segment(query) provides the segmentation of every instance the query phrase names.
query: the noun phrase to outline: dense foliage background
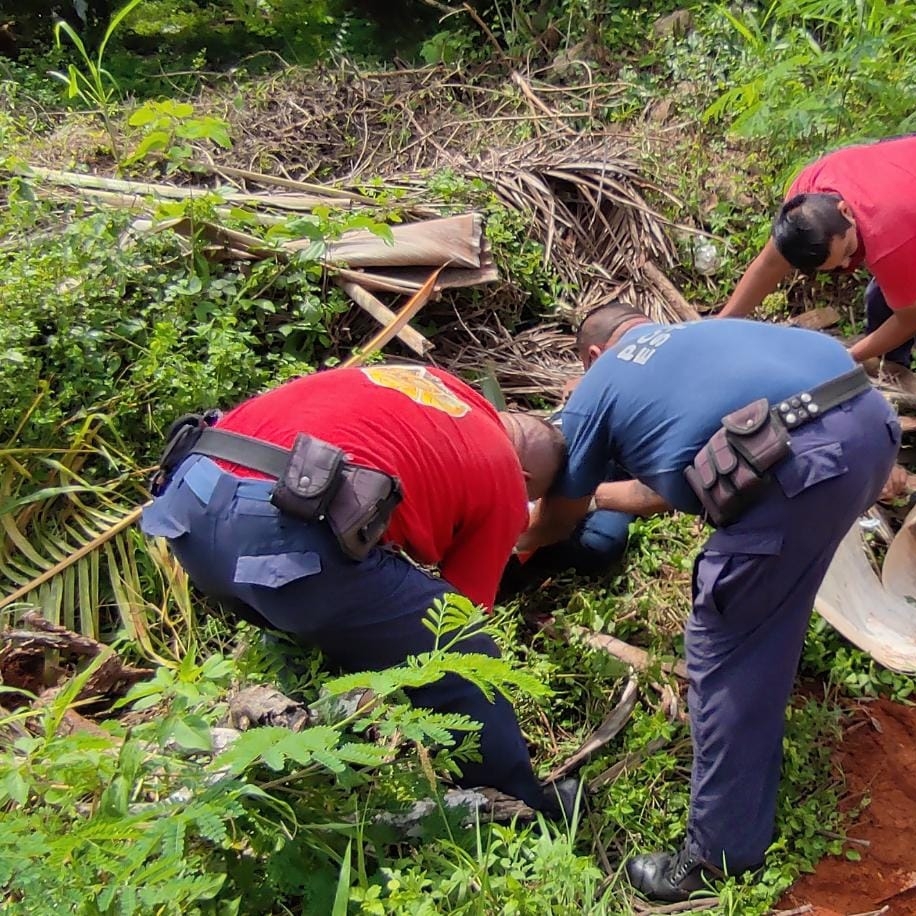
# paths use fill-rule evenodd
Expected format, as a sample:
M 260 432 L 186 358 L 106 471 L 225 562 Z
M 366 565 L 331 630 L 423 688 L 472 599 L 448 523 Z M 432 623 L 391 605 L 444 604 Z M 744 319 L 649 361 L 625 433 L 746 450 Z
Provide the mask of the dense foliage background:
M 660 192 L 654 204 L 672 220 L 712 236 L 716 266 L 698 271 L 692 237 L 676 236 L 682 258 L 673 278 L 704 309 L 720 304 L 767 233 L 773 205 L 798 164 L 844 142 L 916 130 L 916 21 L 911 3 L 779 0 L 728 6 L 553 0 L 458 3 L 331 0 L 89 0 L 82 2 L 0 2 L 0 141 L 4 179 L 0 234 L 0 514 L 4 530 L 0 567 L 10 588 L 46 576 L 44 583 L 3 604 L 10 621 L 36 606 L 50 620 L 109 643 L 125 658 L 156 670 L 126 694 L 79 705 L 96 730 L 62 729 L 67 711 L 103 660 L 62 670 L 62 686 L 35 712 L 15 690 L 0 714 L 0 887 L 8 913 L 525 913 L 632 913 L 633 904 L 617 872 L 626 854 L 676 844 L 686 817 L 690 745 L 686 724 L 669 703 L 677 682 L 661 668 L 680 648 L 679 628 L 688 608 L 690 563 L 704 533 L 690 518 L 654 519 L 636 524 L 625 569 L 598 582 L 561 578 L 547 591 L 502 609 L 488 624 L 507 652 L 504 665 L 435 655 L 384 675 L 330 680 L 318 656 L 230 624 L 204 607 L 163 549 L 122 523 L 142 500 L 164 427 L 181 412 L 237 400 L 276 381 L 338 360 L 353 346 L 343 294 L 323 281 L 316 249 L 291 262 L 216 262 L 205 257 L 203 236 L 135 232 L 130 211 L 56 193 L 28 165 L 41 163 L 135 179 L 196 182 L 207 157 L 238 143 L 225 112 L 255 99 L 268 108 L 282 81 L 434 64 L 492 88 L 516 70 L 537 71 L 561 88 L 606 81 L 616 87 L 597 117 L 632 138 Z M 460 825 L 432 779 L 473 749 L 473 726 L 409 709 L 401 691 L 453 666 L 514 697 L 542 773 L 562 761 L 605 716 L 630 675 L 605 653 L 532 633 L 521 618 L 547 609 L 563 623 L 609 632 L 648 649 L 654 662 L 638 676 L 640 700 L 629 727 L 585 768 L 591 778 L 622 759 L 629 765 L 590 798 L 571 824 Z M 830 777 L 830 752 L 848 698 L 884 692 L 905 699 L 915 682 L 881 670 L 816 619 L 805 652 L 802 689 L 790 709 L 778 840 L 760 886 L 725 885 L 716 913 L 763 913 L 802 869 L 842 844 L 841 785 Z M 437 173 L 426 177 L 429 198 L 486 210 L 497 260 L 515 290 L 507 322 L 520 330 L 553 318 L 559 283 L 521 218 L 482 186 Z M 251 683 L 271 683 L 324 714 L 323 723 L 296 734 L 269 728 L 251 730 L 220 755 L 214 743 L 230 691 Z M 359 222 L 380 232 L 399 215 L 396 190 L 378 187 L 378 205 L 357 213 L 330 211 L 275 230 L 306 233 L 318 245 Z M 224 203 L 206 194 L 160 207 L 157 217 L 203 223 Z M 813 295 L 832 297 L 853 287 L 832 281 L 820 287 L 791 287 L 766 303 L 776 318 Z M 409 809 L 417 798 L 436 799 L 417 834 L 407 837 L 381 815 Z M 328 697 L 370 685 L 380 700 L 363 715 L 334 711 Z M 478 619 L 461 603 L 436 612 L 440 630 Z M 450 747 L 447 727 L 469 729 L 470 747 Z

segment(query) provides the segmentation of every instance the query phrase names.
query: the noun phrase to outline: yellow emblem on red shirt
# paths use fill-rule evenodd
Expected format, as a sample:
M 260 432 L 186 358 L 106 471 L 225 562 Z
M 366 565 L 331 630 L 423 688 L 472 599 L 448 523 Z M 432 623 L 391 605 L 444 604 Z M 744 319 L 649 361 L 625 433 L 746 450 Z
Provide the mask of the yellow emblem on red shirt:
M 424 366 L 376 366 L 362 368 L 362 372 L 376 385 L 399 391 L 418 404 L 436 409 L 456 418 L 466 415 L 471 408 L 446 386 L 442 380 L 431 374 Z

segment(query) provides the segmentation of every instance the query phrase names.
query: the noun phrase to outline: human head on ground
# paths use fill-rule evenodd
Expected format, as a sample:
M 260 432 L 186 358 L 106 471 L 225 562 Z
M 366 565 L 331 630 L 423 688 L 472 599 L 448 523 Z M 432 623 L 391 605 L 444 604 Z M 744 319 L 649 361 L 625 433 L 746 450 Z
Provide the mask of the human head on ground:
M 610 303 L 596 307 L 586 314 L 579 326 L 576 339 L 577 353 L 586 371 L 606 349 L 615 344 L 625 332 L 635 325 L 650 321 L 645 314 L 627 303 L 616 300 Z
M 835 193 L 809 193 L 796 195 L 785 202 L 774 220 L 772 235 L 774 245 L 785 260 L 797 269 L 807 272 L 836 270 L 848 267 L 860 244 L 854 217 L 846 201 Z
M 544 420 L 529 414 L 518 412 L 500 412 L 500 418 L 518 456 L 524 473 L 529 500 L 538 500 L 546 494 L 563 465 L 566 453 L 565 439 L 558 428 Z

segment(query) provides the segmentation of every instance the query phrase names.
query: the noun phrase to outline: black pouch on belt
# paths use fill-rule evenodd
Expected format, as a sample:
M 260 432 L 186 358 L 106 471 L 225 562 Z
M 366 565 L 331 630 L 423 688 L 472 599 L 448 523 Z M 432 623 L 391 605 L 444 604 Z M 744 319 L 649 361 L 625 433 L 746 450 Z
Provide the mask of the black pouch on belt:
M 288 463 L 272 492 L 271 502 L 284 513 L 309 522 L 325 517 L 342 484 L 346 457 L 342 450 L 328 443 L 304 433 L 299 433 L 292 447 Z
M 384 472 L 350 463 L 342 449 L 301 432 L 291 449 L 288 464 L 273 490 L 271 502 L 282 512 L 308 522 L 326 518 L 342 550 L 353 559 L 362 561 L 378 543 L 385 531 L 395 508 L 402 498 L 398 480 Z
M 702 505 L 710 521 L 717 526 L 726 525 L 735 520 L 760 497 L 769 479 L 769 470 L 790 453 L 790 438 L 785 427 L 773 414 L 766 399 L 760 399 L 722 418 L 722 426 L 701 449 L 691 466 L 685 469 L 685 477 Z
M 380 470 L 349 464 L 344 469 L 344 479 L 328 511 L 328 521 L 343 551 L 354 560 L 363 560 L 377 544 L 386 530 L 392 514 L 403 497 L 398 479 Z

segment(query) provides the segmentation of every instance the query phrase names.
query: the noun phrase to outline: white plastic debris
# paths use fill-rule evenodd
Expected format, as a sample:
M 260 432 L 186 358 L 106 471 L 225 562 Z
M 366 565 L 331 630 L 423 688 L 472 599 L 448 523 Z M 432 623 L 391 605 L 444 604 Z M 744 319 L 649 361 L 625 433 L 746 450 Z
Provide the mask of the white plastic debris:
M 721 257 L 715 243 L 708 239 L 698 236 L 694 238 L 693 249 L 693 259 L 695 271 L 704 276 L 709 276 L 715 274 L 721 265 Z

